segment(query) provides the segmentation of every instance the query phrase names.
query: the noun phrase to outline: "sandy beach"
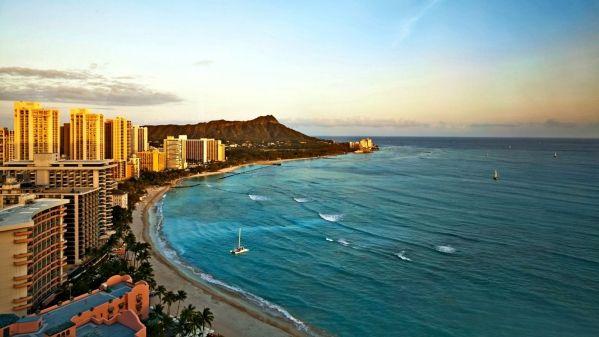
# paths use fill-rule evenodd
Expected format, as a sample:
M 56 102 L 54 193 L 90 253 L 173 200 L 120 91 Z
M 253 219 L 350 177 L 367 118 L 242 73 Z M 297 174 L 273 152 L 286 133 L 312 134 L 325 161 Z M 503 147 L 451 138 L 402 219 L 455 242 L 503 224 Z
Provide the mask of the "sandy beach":
M 131 228 L 138 240 L 152 244 L 152 253 L 151 262 L 154 268 L 155 278 L 158 284 L 164 285 L 170 291 L 184 290 L 187 294 L 187 300 L 182 303 L 181 307 L 191 304 L 200 309 L 208 307 L 214 312 L 215 318 L 213 327 L 215 331 L 229 337 L 300 336 L 307 336 L 296 329 L 290 322 L 273 317 L 248 304 L 232 295 L 198 281 L 182 272 L 164 255 L 156 249 L 149 234 L 151 225 L 148 219 L 148 211 L 170 188 L 173 184 L 169 186 L 153 187 L 148 189 L 146 198 L 138 203 L 133 215 L 133 221 Z M 206 176 L 230 172 L 247 165 L 241 165 L 224 169 L 217 172 L 208 172 L 184 178 L 187 179 L 199 176 Z M 261 162 L 256 164 L 268 165 L 272 162 Z

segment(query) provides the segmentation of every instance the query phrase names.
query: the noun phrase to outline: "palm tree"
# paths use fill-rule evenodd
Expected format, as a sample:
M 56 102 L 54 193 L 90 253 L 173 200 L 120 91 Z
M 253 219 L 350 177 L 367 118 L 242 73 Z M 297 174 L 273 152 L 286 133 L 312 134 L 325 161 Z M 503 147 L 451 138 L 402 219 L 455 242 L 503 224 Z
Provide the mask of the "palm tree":
M 169 291 L 164 295 L 163 300 L 167 306 L 167 310 L 169 316 L 170 314 L 171 305 L 176 301 L 176 294 L 171 291 Z
M 197 330 L 201 329 L 202 335 L 203 333 L 204 319 L 202 312 L 198 311 L 196 311 L 193 316 L 192 319 L 192 328 L 193 336 L 197 336 Z
M 204 333 L 205 329 L 205 324 L 207 324 L 211 327 L 212 327 L 212 323 L 214 319 L 214 315 L 213 314 L 209 308 L 205 307 L 203 310 L 202 314 L 203 318 L 202 323 L 202 333 Z
M 179 323 L 177 328 L 177 332 L 182 336 L 187 336 L 191 334 L 193 330 L 193 320 L 195 313 L 195 307 L 190 304 L 186 307 L 184 307 L 179 316 Z
M 186 300 L 187 296 L 186 292 L 182 290 L 178 290 L 180 291 L 177 291 L 176 295 L 175 295 L 177 303 L 177 315 L 179 315 L 179 308 L 182 301 Z
M 159 301 L 159 303 L 162 303 L 162 299 L 164 295 L 165 295 L 167 291 L 165 287 L 162 285 L 158 285 L 154 291 L 154 296 L 158 297 Z

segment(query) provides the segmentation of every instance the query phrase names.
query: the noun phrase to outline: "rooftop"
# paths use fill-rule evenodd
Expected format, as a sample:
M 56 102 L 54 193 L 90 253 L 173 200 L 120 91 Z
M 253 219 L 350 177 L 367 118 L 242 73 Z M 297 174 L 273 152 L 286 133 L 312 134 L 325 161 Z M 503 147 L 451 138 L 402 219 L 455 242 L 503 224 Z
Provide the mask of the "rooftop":
M 11 206 L 0 210 L 0 231 L 3 227 L 7 227 L 13 225 L 23 225 L 32 222 L 32 218 L 38 213 L 56 206 L 66 204 L 70 201 L 62 199 L 39 198 L 32 201 L 32 203 L 22 204 Z
M 131 286 L 124 281 L 109 288 L 105 291 L 100 291 L 64 305 L 41 315 L 43 324 L 41 329 L 36 332 L 27 334 L 17 335 L 23 337 L 27 336 L 32 337 L 40 337 L 44 336 L 44 332 L 51 331 L 57 328 L 70 323 L 72 318 L 80 313 L 107 302 L 112 299 L 118 298 L 131 290 Z M 112 337 L 120 337 L 131 336 L 135 333 L 130 329 L 120 324 L 114 324 L 111 326 L 88 323 L 78 328 L 77 336 L 81 337 L 95 331 L 101 336 Z M 19 320 L 21 322 L 33 316 L 24 317 Z M 88 337 L 95 336 L 93 334 Z M 90 327 L 86 328 L 89 324 Z
M 135 333 L 135 331 L 121 324 L 105 325 L 97 325 L 93 323 L 89 323 L 82 326 L 77 329 L 77 337 L 124 337 L 133 336 Z

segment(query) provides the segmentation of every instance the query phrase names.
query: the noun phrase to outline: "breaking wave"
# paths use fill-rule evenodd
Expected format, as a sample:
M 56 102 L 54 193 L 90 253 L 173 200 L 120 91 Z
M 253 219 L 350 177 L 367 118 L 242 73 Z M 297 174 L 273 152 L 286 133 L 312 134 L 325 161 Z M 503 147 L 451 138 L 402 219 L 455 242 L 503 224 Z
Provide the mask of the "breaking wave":
M 447 254 L 451 254 L 455 253 L 456 249 L 450 246 L 446 245 L 439 245 L 441 246 L 436 246 L 435 249 L 440 252 Z
M 334 222 L 340 221 L 343 217 L 343 214 L 325 214 L 319 213 L 319 216 L 323 219 L 327 221 Z
M 340 239 L 338 239 L 337 242 L 342 245 L 344 246 L 348 246 L 350 243 L 346 240 L 342 238 Z
M 300 203 L 304 203 L 309 201 L 309 199 L 307 198 L 295 197 L 293 198 L 296 202 Z
M 402 250 L 401 252 L 395 254 L 396 256 L 405 261 L 412 261 L 411 259 L 406 256 L 405 255 L 405 251 Z
M 331 241 L 335 241 L 334 240 L 328 237 L 324 238 L 327 240 L 325 241 L 333 242 Z
M 268 197 L 260 195 L 248 194 L 248 196 L 251 200 L 256 201 L 264 201 L 268 200 Z

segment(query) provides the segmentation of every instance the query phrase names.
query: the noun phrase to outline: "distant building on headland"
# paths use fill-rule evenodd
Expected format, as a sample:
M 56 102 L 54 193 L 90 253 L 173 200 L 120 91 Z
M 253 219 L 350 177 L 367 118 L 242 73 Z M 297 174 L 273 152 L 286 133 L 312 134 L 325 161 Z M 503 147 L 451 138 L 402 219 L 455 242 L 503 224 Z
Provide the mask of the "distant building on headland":
M 27 316 L 18 317 L 21 313 L 6 311 L 0 314 L 0 336 L 7 337 L 56 337 L 99 336 L 126 337 L 147 337 L 146 326 L 141 322 L 149 317 L 150 297 L 149 284 L 144 281 L 133 282 L 132 278 L 127 275 L 116 275 L 111 277 L 97 289 L 89 293 L 84 294 L 42 310 L 38 313 Z M 0 306 L 0 312 L 4 309 Z
M 352 150 L 356 152 L 357 153 L 368 153 L 374 150 L 377 150 L 378 148 L 376 144 L 374 144 L 371 138 L 363 138 L 358 141 L 354 142 L 350 141 L 349 144 L 350 150 Z

